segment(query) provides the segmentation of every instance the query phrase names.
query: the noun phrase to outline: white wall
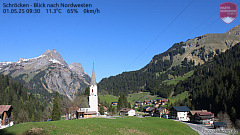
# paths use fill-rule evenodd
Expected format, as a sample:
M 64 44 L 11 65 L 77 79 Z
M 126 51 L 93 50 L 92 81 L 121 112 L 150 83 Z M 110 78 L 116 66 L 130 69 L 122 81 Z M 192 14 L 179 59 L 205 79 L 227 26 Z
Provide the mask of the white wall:
M 179 119 L 181 121 L 189 121 L 189 117 L 188 119 L 187 114 L 189 112 L 177 112 L 177 119 Z
M 128 116 L 134 116 L 135 114 L 135 110 L 132 110 L 128 111 Z
M 97 85 L 91 85 L 90 88 L 90 97 L 92 95 L 97 96 Z
M 90 93 L 89 100 L 90 110 L 88 111 L 94 111 L 98 112 L 98 102 L 97 89 L 97 85 L 91 85 L 90 88 Z

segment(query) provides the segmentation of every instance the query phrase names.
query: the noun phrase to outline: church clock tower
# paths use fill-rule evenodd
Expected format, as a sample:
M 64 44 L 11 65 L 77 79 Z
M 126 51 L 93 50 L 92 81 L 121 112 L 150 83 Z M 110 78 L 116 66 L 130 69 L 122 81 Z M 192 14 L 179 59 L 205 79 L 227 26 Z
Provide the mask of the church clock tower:
M 94 111 L 97 112 L 98 115 L 98 102 L 97 87 L 96 79 L 95 77 L 94 66 L 93 64 L 92 79 L 91 77 L 90 90 L 89 101 L 90 111 Z

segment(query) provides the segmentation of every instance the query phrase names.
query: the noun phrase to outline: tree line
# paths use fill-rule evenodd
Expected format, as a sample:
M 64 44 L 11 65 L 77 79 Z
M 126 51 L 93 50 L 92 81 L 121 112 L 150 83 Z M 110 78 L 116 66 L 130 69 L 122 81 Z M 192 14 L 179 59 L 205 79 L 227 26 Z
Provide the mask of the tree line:
M 37 95 L 34 95 L 30 93 L 28 93 L 28 89 L 24 87 L 22 83 L 19 82 L 14 80 L 10 77 L 9 76 L 0 74 L 0 105 L 12 105 L 13 109 L 12 114 L 12 120 L 16 123 L 20 123 L 34 121 L 44 121 L 44 115 L 45 107 L 47 104 L 47 102 L 40 102 L 41 97 L 37 97 Z M 41 100 L 44 101 L 44 99 Z
M 174 89 L 175 93 L 180 93 L 184 91 L 189 91 L 190 97 L 184 101 L 180 101 L 176 104 L 186 105 L 192 109 L 206 109 L 211 111 L 216 114 L 223 112 L 229 115 L 231 120 L 234 124 L 240 128 L 240 102 L 239 98 L 240 94 L 240 42 L 225 52 L 215 56 L 212 61 L 210 61 L 196 68 L 192 77 L 180 82 L 176 85 Z

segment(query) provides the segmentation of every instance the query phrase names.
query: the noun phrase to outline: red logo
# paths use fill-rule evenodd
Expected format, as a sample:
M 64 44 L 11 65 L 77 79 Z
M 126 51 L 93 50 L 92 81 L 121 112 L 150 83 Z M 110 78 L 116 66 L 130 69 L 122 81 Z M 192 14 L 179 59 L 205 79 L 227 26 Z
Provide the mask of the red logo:
M 219 15 L 222 21 L 228 24 L 234 21 L 237 16 L 237 5 L 233 3 L 230 2 L 226 2 L 219 5 Z

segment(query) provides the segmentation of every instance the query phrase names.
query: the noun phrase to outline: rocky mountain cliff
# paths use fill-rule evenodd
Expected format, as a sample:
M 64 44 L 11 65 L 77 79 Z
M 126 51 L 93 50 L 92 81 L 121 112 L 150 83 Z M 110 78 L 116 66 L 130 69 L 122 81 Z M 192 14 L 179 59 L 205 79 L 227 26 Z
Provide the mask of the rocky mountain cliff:
M 207 34 L 191 39 L 190 39 L 185 42 L 183 42 L 181 48 L 184 48 L 184 53 L 173 56 L 173 66 L 181 64 L 182 61 L 186 58 L 189 60 L 194 60 L 196 65 L 199 63 L 202 64 L 204 63 L 210 59 L 215 55 L 225 51 L 230 48 L 236 44 L 240 42 L 240 25 L 238 25 L 236 26 L 225 33 L 219 34 Z M 166 55 L 168 56 L 163 57 L 163 59 L 170 59 L 170 55 Z M 174 48 L 171 49 L 174 50 Z
M 52 50 L 48 50 L 38 57 L 33 58 L 29 59 L 20 58 L 17 62 L 0 62 L 0 73 L 11 76 L 14 78 L 26 83 L 32 90 L 33 93 L 47 93 L 45 92 L 51 93 L 54 91 L 58 91 L 60 94 L 68 96 L 71 100 L 77 93 L 81 93 L 90 83 L 90 79 L 89 75 L 85 73 L 80 63 L 73 63 L 69 65 L 65 62 L 61 55 L 54 49 Z

